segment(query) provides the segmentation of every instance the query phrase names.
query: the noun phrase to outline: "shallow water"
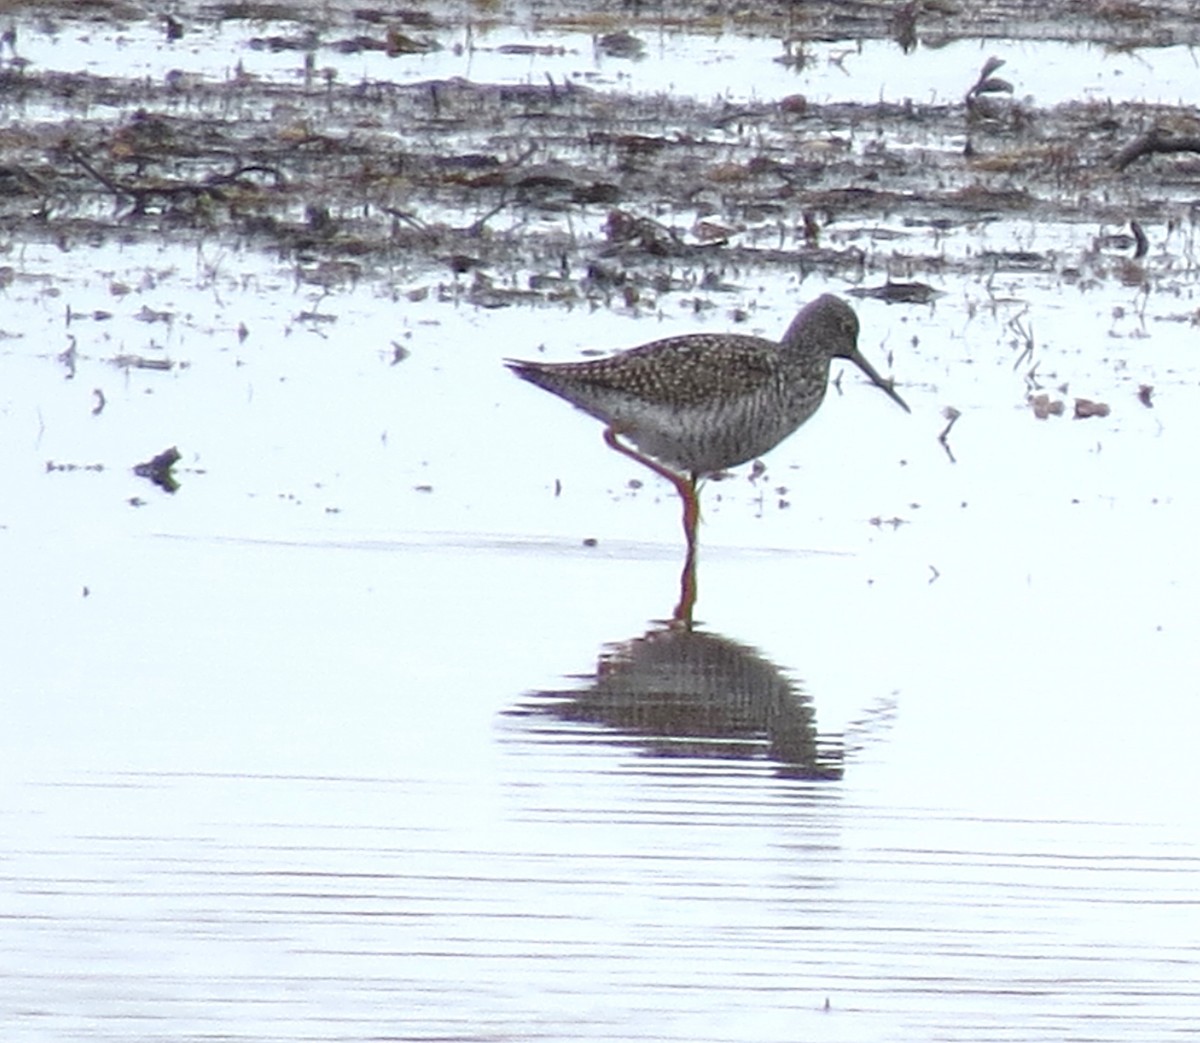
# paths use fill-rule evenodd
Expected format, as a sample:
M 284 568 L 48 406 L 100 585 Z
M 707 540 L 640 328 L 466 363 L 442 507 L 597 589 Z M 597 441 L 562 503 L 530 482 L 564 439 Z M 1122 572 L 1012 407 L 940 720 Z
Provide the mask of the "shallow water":
M 706 488 L 700 576 L 700 628 L 767 663 L 811 705 L 816 732 L 844 736 L 841 779 L 797 778 L 754 737 L 699 744 L 685 715 L 660 738 L 532 709 L 545 693 L 585 688 L 611 645 L 643 637 L 675 602 L 678 508 L 664 490 L 603 450 L 594 426 L 508 377 L 497 358 L 528 349 L 529 326 L 557 350 L 579 317 L 445 309 L 402 317 L 413 355 L 390 365 L 397 314 L 365 287 L 326 303 L 348 336 L 294 323 L 291 291 L 198 293 L 181 257 L 175 271 L 81 335 L 74 379 L 44 346 L 61 344 L 60 301 L 6 350 L 6 515 L 0 539 L 8 590 L 4 751 L 4 1018 L 19 1039 L 69 1034 L 90 1038 L 395 1038 L 782 1039 L 1057 1038 L 1082 1026 L 1097 1040 L 1180 1032 L 1196 1013 L 1196 712 L 1189 681 L 1197 571 L 1190 533 L 1197 503 L 1185 462 L 1196 437 L 1186 325 L 1151 318 L 1111 356 L 1110 302 L 1069 309 L 1027 284 L 1044 370 L 1114 404 L 1109 419 L 1033 418 L 998 314 L 967 319 L 954 303 L 908 314 L 922 342 L 895 360 L 912 419 L 850 375 L 816 420 L 774 455 L 757 485 L 740 476 Z M 104 352 L 145 344 L 138 300 L 182 316 L 155 337 L 182 367 L 169 372 L 114 369 Z M 184 455 L 172 497 L 127 469 L 175 441 Z M 870 355 L 885 334 L 903 312 L 861 304 Z M 946 454 L 936 440 L 944 402 L 964 409 Z M 613 320 L 613 342 L 660 328 Z M 45 461 L 104 464 L 104 471 L 45 471 Z M 71 302 L 86 301 L 87 278 L 61 286 Z M 1156 384 L 1153 410 L 1133 394 L 1141 379 Z M 798 291 L 778 293 L 779 326 Z M 254 332 L 239 346 L 235 318 Z
M 295 86 L 308 81 L 413 83 L 458 77 L 480 83 L 575 83 L 596 88 L 744 101 L 802 93 L 815 103 L 889 101 L 940 104 L 960 102 L 986 59 L 995 54 L 1007 61 L 1002 76 L 1013 84 L 1018 98 L 1029 97 L 1044 107 L 1081 99 L 1186 103 L 1197 65 L 1195 49 L 1180 43 L 1162 46 L 1111 46 L 1087 40 L 970 39 L 945 41 L 935 34 L 907 54 L 892 40 L 790 42 L 769 35 L 745 36 L 730 32 L 708 35 L 637 26 L 632 34 L 643 47 L 637 58 L 604 54 L 596 34 L 482 22 L 407 34 L 437 46 L 430 52 L 390 56 L 378 49 L 344 53 L 338 46 L 355 35 L 327 27 L 303 47 L 304 27 L 291 21 L 232 21 L 192 24 L 180 40 L 168 41 L 154 20 L 118 26 L 66 22 L 21 34 L 19 54 L 39 70 L 85 71 L 100 76 L 143 76 L 155 81 L 168 73 L 222 80 L 236 76 Z M 314 58 L 306 72 L 305 55 Z
M 727 329 L 738 306 L 754 331 L 777 336 L 799 304 L 846 281 L 751 276 L 700 315 L 683 293 L 664 294 L 656 316 L 539 306 L 479 309 L 386 274 L 329 292 L 303 283 L 289 264 L 230 247 L 130 244 L 63 253 L 42 243 L 9 243 L 0 357 L 0 570 L 5 578 L 0 747 L 0 1018 L 9 1039 L 147 1039 L 1036 1040 L 1183 1037 L 1199 1015 L 1200 860 L 1193 623 L 1200 575 L 1195 547 L 1195 270 L 1186 228 L 1156 236 L 1143 289 L 1102 273 L 1072 282 L 1058 273 L 1089 253 L 1095 229 L 1033 222 L 1011 233 L 1056 251 L 1057 269 L 937 278 L 945 296 L 922 308 L 858 299 L 864 353 L 896 376 L 913 416 L 906 416 L 849 370 L 807 427 L 767 457 L 764 477 L 745 469 L 704 489 L 697 643 L 629 669 L 675 604 L 681 555 L 678 505 L 661 483 L 603 448 L 598 426 L 508 375 L 504 355 L 564 357 L 692 329 Z M 179 491 L 168 495 L 130 469 L 177 444 Z M 1076 395 L 1111 405 L 1109 416 L 1072 420 Z M 1037 420 L 1026 398 L 1044 390 L 1066 413 Z M 129 355 L 172 363 L 168 370 L 114 364 Z M 945 406 L 963 414 L 942 446 Z

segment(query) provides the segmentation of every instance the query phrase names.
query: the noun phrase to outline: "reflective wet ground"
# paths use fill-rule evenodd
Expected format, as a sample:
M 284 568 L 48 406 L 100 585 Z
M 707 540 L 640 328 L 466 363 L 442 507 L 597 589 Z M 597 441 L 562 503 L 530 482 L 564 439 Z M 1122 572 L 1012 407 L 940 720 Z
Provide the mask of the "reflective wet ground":
M 8 1039 L 1112 1040 L 1185 1038 L 1200 1012 L 1195 654 L 1196 271 L 1188 153 L 1153 155 L 1053 198 L 1012 122 L 977 132 L 1015 168 L 954 175 L 1056 202 L 1061 212 L 998 210 L 914 225 L 882 204 L 886 172 L 919 181 L 927 165 L 855 136 L 850 165 L 819 172 L 831 189 L 880 192 L 857 212 L 819 210 L 820 242 L 808 245 L 792 202 L 780 201 L 785 232 L 768 257 L 761 228 L 708 254 L 655 255 L 658 232 L 609 260 L 637 291 L 587 280 L 615 203 L 515 210 L 502 224 L 523 252 L 464 272 L 406 239 L 323 281 L 350 241 L 272 197 L 275 231 L 224 225 L 248 196 L 199 212 L 66 191 L 94 179 L 78 163 L 47 176 L 53 155 L 10 135 L 0 328 L 0 567 L 3 595 L 0 763 L 0 1019 Z M 682 559 L 678 506 L 666 485 L 603 447 L 599 426 L 506 373 L 503 356 L 566 358 L 698 329 L 780 333 L 800 304 L 828 290 L 851 299 L 863 323 L 861 346 L 914 407 L 907 417 L 848 368 L 815 419 L 763 461 L 704 487 L 695 631 L 668 630 Z M 21 24 L 15 41 L 32 77 L 69 45 L 111 64 L 105 31 Z M 797 71 L 794 88 L 821 105 L 860 102 L 861 77 Z M 109 113 L 7 109 L 12 119 L 131 124 L 127 85 Z M 128 188 L 163 173 L 114 150 L 81 157 Z M 874 43 L 914 82 L 948 53 L 887 42 Z M 562 268 L 560 252 L 526 262 L 567 224 L 577 231 L 557 293 L 527 278 Z M 653 209 L 638 195 L 630 212 L 697 245 L 694 216 Z M 1021 48 L 989 40 L 962 71 L 968 88 L 991 52 L 1012 80 Z M 921 304 L 868 295 L 890 278 L 941 291 Z M 242 43 L 228 59 L 269 80 L 258 49 Z M 456 156 L 505 150 L 475 138 L 455 141 Z M 471 223 L 451 203 L 435 216 L 457 230 Z M 1147 128 L 1122 122 L 1113 151 Z M 1095 67 L 1061 90 L 1082 98 Z M 174 446 L 178 462 L 134 472 Z M 183 62 L 157 35 L 166 66 Z M 611 69 L 588 52 L 578 69 Z

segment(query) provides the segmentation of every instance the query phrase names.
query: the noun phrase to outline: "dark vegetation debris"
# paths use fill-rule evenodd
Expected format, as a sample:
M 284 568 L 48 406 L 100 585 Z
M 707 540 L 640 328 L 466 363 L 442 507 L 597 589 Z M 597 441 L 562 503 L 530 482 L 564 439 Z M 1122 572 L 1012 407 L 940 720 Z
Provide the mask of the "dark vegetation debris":
M 574 4 L 508 9 L 451 4 L 436 12 L 362 4 L 180 3 L 165 17 L 122 2 L 68 3 L 6 4 L 7 16 L 151 22 L 168 46 L 216 23 L 235 22 L 268 26 L 250 45 L 298 51 L 296 81 L 260 81 L 234 68 L 222 79 L 172 72 L 156 80 L 40 70 L 20 57 L 20 34 L 14 29 L 0 53 L 0 226 L 9 237 L 96 242 L 110 237 L 230 242 L 292 258 L 301 280 L 319 285 L 351 281 L 369 271 L 447 280 L 445 292 L 491 308 L 530 301 L 652 307 L 662 292 L 736 288 L 738 274 L 751 267 L 800 274 L 821 270 L 855 283 L 874 273 L 887 275 L 883 299 L 923 304 L 914 273 L 1076 271 L 1060 257 L 1044 250 L 976 252 L 944 249 L 945 237 L 1005 218 L 1131 228 L 1137 260 L 1146 255 L 1149 230 L 1189 219 L 1195 186 L 1164 167 L 1200 147 L 1200 131 L 1190 107 L 1085 99 L 1043 108 L 998 74 L 1005 58 L 989 57 L 955 103 L 929 104 L 902 93 L 870 103 L 818 103 L 801 95 L 731 104 L 719 98 L 593 90 L 573 80 L 500 85 L 455 79 L 403 82 L 409 56 L 462 44 L 464 26 L 528 22 L 540 28 L 590 32 L 604 56 L 652 61 L 644 40 L 671 31 L 775 33 L 798 65 L 824 40 L 892 39 L 908 50 L 964 38 L 1075 39 L 1131 48 L 1200 42 L 1200 29 L 1185 4 L 948 4 L 929 0 L 901 5 L 775 4 L 727 10 Z M 378 49 L 396 61 L 397 79 L 342 82 L 321 60 L 349 49 Z
M 170 447 L 147 461 L 135 465 L 133 469 L 135 474 L 151 481 L 166 492 L 173 493 L 177 491 L 179 484 L 173 473 L 174 466 L 181 459 L 181 455 L 176 447 Z
M 1074 405 L 1074 419 L 1084 419 L 1094 417 L 1106 417 L 1110 414 L 1111 410 L 1107 404 L 1083 398 L 1076 398 Z

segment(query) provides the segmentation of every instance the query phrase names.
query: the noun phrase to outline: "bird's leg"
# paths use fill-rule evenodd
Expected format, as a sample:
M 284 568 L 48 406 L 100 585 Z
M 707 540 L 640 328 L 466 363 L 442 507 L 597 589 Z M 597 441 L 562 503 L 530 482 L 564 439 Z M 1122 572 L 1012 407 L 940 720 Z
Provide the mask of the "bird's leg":
M 693 471 L 686 479 L 681 479 L 685 483 L 686 493 L 681 490 L 680 494 L 684 502 L 683 525 L 687 541 L 689 559 L 694 559 L 696 548 L 700 508 L 697 485 L 699 476 Z
M 683 525 L 687 542 L 689 557 L 694 557 L 696 540 L 696 533 L 699 517 L 699 504 L 696 489 L 696 478 L 694 474 L 684 476 L 672 470 L 619 441 L 616 429 L 610 426 L 605 429 L 604 440 L 609 447 L 640 463 L 670 482 L 675 488 L 683 502 Z
M 615 428 L 611 426 L 605 429 L 604 436 L 606 444 L 611 448 L 645 466 L 672 484 L 683 502 L 683 525 L 686 541 L 685 563 L 680 580 L 680 597 L 672 618 L 672 627 L 691 630 L 693 623 L 693 610 L 697 595 L 696 565 L 697 555 L 697 532 L 699 517 L 699 504 L 697 490 L 698 476 L 694 473 L 682 475 L 647 457 L 621 442 Z

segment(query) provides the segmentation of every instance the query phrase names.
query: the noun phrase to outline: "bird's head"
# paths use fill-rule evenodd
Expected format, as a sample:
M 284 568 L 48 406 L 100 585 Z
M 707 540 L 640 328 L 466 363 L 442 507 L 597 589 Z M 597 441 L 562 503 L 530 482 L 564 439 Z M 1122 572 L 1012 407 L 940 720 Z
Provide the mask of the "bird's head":
M 852 308 L 841 299 L 826 293 L 806 306 L 793 322 L 793 329 L 806 315 L 809 334 L 819 338 L 824 350 L 832 357 L 843 358 L 853 362 L 872 382 L 908 413 L 912 411 L 895 390 L 893 382 L 882 377 L 860 351 L 857 344 L 859 329 L 858 318 Z

